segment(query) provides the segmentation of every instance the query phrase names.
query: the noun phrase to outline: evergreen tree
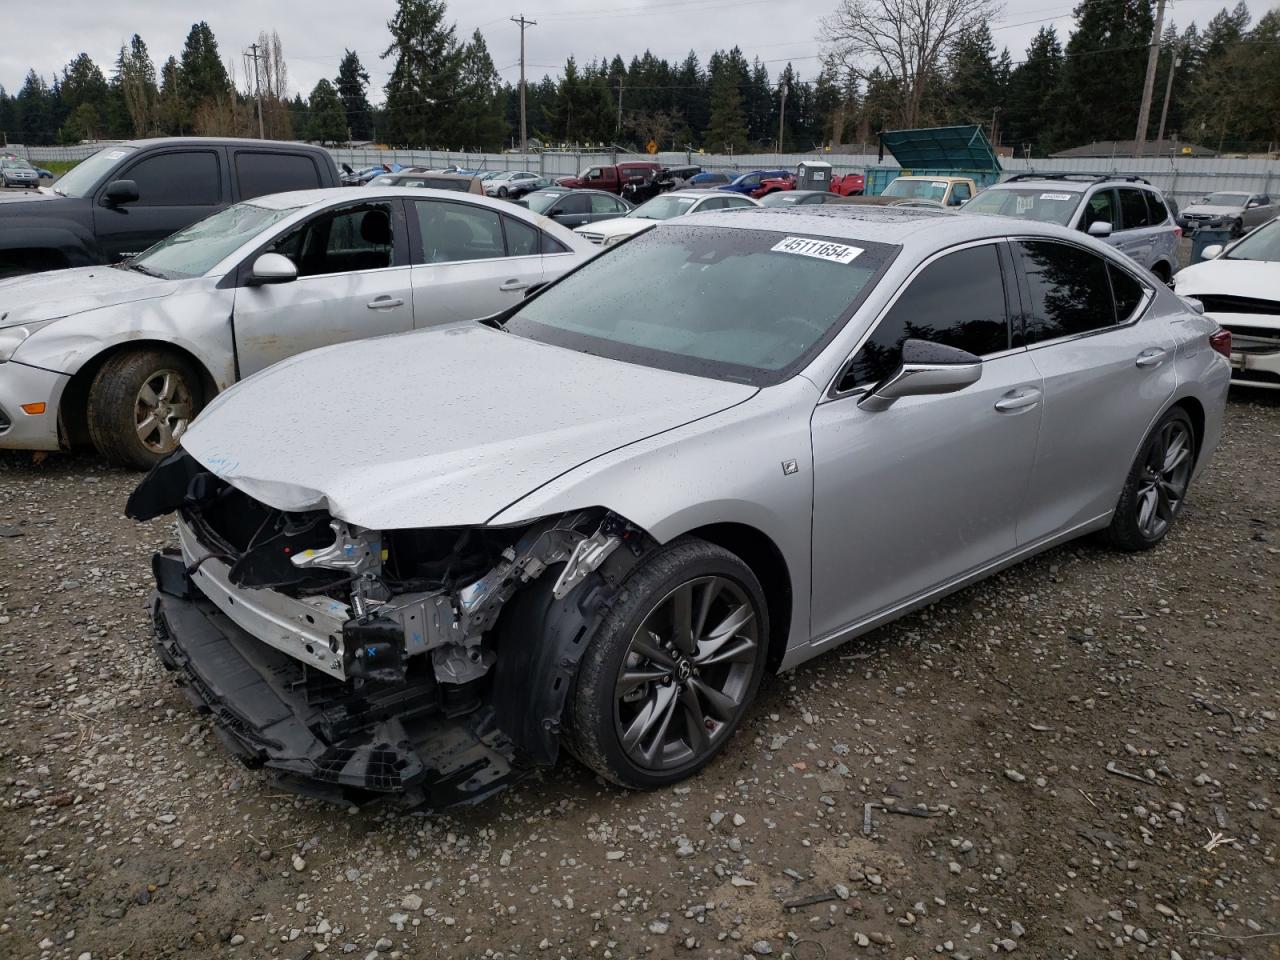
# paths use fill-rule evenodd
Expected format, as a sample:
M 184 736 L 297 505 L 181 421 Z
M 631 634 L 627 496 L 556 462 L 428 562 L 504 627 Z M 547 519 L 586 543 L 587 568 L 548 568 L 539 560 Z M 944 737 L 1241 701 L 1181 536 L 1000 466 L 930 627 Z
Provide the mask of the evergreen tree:
M 160 132 L 171 135 L 180 135 L 190 130 L 190 120 L 186 113 L 180 64 L 172 54 L 165 62 L 161 70 L 161 83 L 157 103 L 157 114 L 156 121 Z
M 394 65 L 386 90 L 385 140 L 396 146 L 422 147 L 440 144 L 446 134 L 459 82 L 462 58 L 453 25 L 445 23 L 446 6 L 443 0 L 398 0 L 398 9 L 388 25 L 393 40 L 381 57 L 394 57 Z
M 307 130 L 309 139 L 325 144 L 339 143 L 347 141 L 347 115 L 342 101 L 335 87 L 326 79 L 322 79 L 317 82 L 310 95 L 308 109 L 308 123 Z
M 1065 147 L 1101 140 L 1127 140 L 1133 137 L 1145 74 L 1148 50 L 1153 27 L 1151 0 L 1083 0 L 1075 9 L 1077 28 L 1067 44 L 1056 111 L 1055 140 Z
M 191 26 L 182 52 L 179 73 L 184 104 L 190 115 L 212 100 L 223 99 L 231 92 L 230 78 L 220 57 L 216 40 L 211 29 L 206 22 L 202 21 Z
M 1002 92 L 997 65 L 994 59 L 994 44 L 988 25 L 983 22 L 962 33 L 951 51 L 948 65 L 946 113 L 949 122 L 960 124 L 984 123 L 990 121 L 994 108 L 1000 103 Z
M 110 93 L 107 81 L 101 70 L 87 54 L 82 52 L 64 68 L 60 90 L 61 108 L 67 115 L 58 139 L 68 143 L 106 137 L 111 132 L 107 123 L 110 109 Z
M 499 77 L 480 30 L 476 30 L 471 39 L 463 48 L 457 102 L 457 106 L 452 115 L 449 134 L 453 142 L 465 149 L 486 149 L 501 148 L 506 139 L 508 128 L 504 115 Z
M 158 121 L 159 91 L 157 86 L 155 69 L 145 43 L 138 34 L 134 34 L 127 48 L 122 45 L 117 63 L 115 82 L 128 115 L 133 136 L 142 137 L 155 131 Z
M 14 110 L 14 124 L 19 138 L 23 143 L 50 144 L 54 142 L 58 125 L 55 98 L 50 88 L 34 70 L 30 69 L 15 99 Z
M 334 85 L 343 104 L 346 115 L 346 124 L 353 140 L 368 140 L 372 132 L 372 111 L 366 92 L 370 79 L 356 52 L 351 50 L 345 50 Z
M 1200 37 L 1197 68 L 1187 96 L 1187 117 L 1191 126 L 1183 136 L 1219 150 L 1226 148 L 1230 141 L 1245 141 L 1257 105 L 1249 102 L 1255 77 L 1254 58 L 1263 52 L 1241 42 L 1247 38 L 1251 15 L 1242 0 L 1230 11 L 1223 9 L 1211 19 Z M 1278 96 L 1273 88 L 1261 102 L 1270 108 Z
M 707 76 L 703 71 L 696 53 L 691 50 L 674 74 L 674 81 L 678 88 L 676 101 L 678 110 L 684 121 L 686 130 L 686 139 L 691 141 L 697 136 L 695 132 L 705 130 L 710 123 L 710 102 Z
M 746 147 L 748 132 L 747 123 L 740 91 L 741 75 L 732 59 L 714 56 L 711 71 L 710 112 L 709 124 L 704 136 L 707 148 L 714 152 L 740 152 Z
M 1053 144 L 1050 134 L 1050 127 L 1056 115 L 1056 104 L 1063 63 L 1063 49 L 1053 26 L 1041 27 L 1027 48 L 1025 61 L 1013 69 L 1009 81 L 1003 123 L 1005 141 L 1019 151 L 1026 147 L 1035 155 L 1044 155 Z

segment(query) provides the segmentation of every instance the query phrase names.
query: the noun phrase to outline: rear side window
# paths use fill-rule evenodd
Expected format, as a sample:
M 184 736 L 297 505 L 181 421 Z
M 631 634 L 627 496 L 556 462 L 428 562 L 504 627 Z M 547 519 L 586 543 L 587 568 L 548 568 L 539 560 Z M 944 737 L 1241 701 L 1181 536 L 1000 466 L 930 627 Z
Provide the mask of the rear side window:
M 1130 188 L 1119 189 L 1122 224 L 1122 229 L 1135 229 L 1150 226 L 1150 220 L 1143 191 Z
M 1146 289 L 1139 281 L 1126 271 L 1113 264 L 1108 264 L 1112 285 L 1117 323 L 1124 324 L 1130 320 L 1143 302 Z
M 504 242 L 499 214 L 495 211 L 465 204 L 442 201 L 415 201 L 414 205 L 421 233 L 423 260 L 426 264 L 499 258 L 505 255 Z
M 514 257 L 537 255 L 539 251 L 539 230 L 523 222 L 510 217 L 503 216 L 503 222 L 507 247 L 507 255 Z
M 592 194 L 589 199 L 590 201 L 590 212 L 594 214 L 609 214 L 616 213 L 623 209 L 621 204 L 614 198 L 610 196 L 598 194 Z
M 321 187 L 320 178 L 314 162 L 310 157 L 304 155 L 272 153 L 253 151 L 236 151 L 234 161 L 242 200 L 268 194 Z
M 1160 225 L 1165 223 L 1169 218 L 1169 214 L 1168 209 L 1161 198 L 1155 193 L 1148 191 L 1144 191 L 1149 211 L 1149 218 L 1151 225 Z
M 1018 244 L 1030 295 L 1030 310 L 1026 322 L 1027 343 L 1033 343 L 1100 330 L 1115 325 L 1116 319 L 1106 264 L 1102 258 L 1079 247 L 1048 241 L 1034 241 Z
M 840 391 L 873 384 L 892 374 L 900 364 L 902 343 L 908 339 L 918 339 L 959 348 L 982 357 L 1005 350 L 1010 346 L 1009 327 L 1003 278 L 996 246 L 989 244 L 960 250 L 936 260 L 919 273 L 886 314 L 854 358 L 839 387 Z
M 737 197 L 730 196 L 722 199 L 722 206 L 725 208 L 731 208 L 748 207 L 753 205 L 747 200 L 739 196 Z
M 542 234 L 542 252 L 544 255 L 553 254 L 561 254 L 572 252 L 565 245 L 558 240 L 546 234 Z
M 140 198 L 134 206 L 216 206 L 221 200 L 222 192 L 218 159 L 213 151 L 193 151 L 158 154 L 147 157 L 132 165 L 120 177 L 136 181 Z

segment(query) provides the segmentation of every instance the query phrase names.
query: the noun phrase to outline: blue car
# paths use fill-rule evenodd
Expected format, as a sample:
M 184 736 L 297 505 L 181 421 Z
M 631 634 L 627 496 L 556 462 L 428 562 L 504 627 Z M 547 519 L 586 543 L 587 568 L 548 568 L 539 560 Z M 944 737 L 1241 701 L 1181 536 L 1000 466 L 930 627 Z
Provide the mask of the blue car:
M 791 171 L 782 169 L 758 170 L 741 175 L 728 184 L 722 185 L 719 189 L 738 193 L 750 196 L 761 188 L 762 181 L 766 179 L 789 178 L 795 176 Z

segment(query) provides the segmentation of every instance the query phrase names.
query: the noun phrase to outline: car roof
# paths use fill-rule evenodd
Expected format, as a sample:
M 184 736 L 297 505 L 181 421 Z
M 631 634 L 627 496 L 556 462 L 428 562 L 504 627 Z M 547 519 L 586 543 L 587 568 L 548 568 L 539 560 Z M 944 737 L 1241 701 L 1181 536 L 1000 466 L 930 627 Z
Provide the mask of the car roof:
M 932 250 L 973 240 L 1034 236 L 1080 242 L 1083 238 L 1080 232 L 1056 225 L 1008 217 L 970 214 L 943 209 L 915 208 L 853 204 L 824 204 L 797 206 L 757 206 L 738 210 L 699 212 L 679 219 L 681 224 L 803 233 L 850 241 L 877 242 Z
M 436 172 L 424 169 L 420 171 L 408 170 L 382 174 L 375 178 L 390 177 L 399 179 L 406 178 L 417 178 L 430 177 L 441 179 L 469 182 L 476 178 L 472 175 L 447 172 Z
M 665 192 L 657 196 L 663 196 L 674 195 L 699 197 L 704 196 L 714 196 L 721 197 L 726 195 L 725 191 L 714 188 L 708 188 L 690 187 Z
M 251 138 L 205 137 L 167 137 L 147 138 L 101 143 L 102 147 L 133 147 L 199 145 L 286 148 L 293 150 L 304 150 L 312 152 L 325 152 L 321 147 L 296 141 L 262 140 Z
M 444 199 L 478 204 L 505 211 L 523 208 L 515 207 L 509 202 L 486 197 L 478 193 L 463 193 L 452 190 L 433 190 L 429 188 L 371 185 L 357 189 L 350 187 L 337 187 L 292 191 L 255 197 L 248 202 L 276 209 L 319 207 L 343 200 L 358 202 L 381 198 L 407 197 L 420 200 L 434 196 Z

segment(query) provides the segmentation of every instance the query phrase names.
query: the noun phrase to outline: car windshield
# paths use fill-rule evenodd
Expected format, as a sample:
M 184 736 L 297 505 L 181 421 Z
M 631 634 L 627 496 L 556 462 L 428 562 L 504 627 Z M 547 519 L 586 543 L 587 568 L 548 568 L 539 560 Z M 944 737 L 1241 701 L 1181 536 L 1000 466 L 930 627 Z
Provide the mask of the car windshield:
M 168 279 L 185 279 L 204 275 L 227 255 L 265 231 L 274 224 L 295 213 L 299 206 L 281 208 L 264 206 L 248 201 L 230 207 L 179 231 L 123 264 L 126 268 Z
M 555 191 L 535 192 L 526 196 L 526 206 L 532 211 L 540 214 L 544 213 L 554 205 L 565 194 Z
M 108 170 L 116 165 L 136 148 L 124 146 L 114 146 L 102 149 L 82 161 L 62 176 L 51 189 L 56 193 L 63 196 L 81 198 L 90 196 Z
M 669 225 L 649 231 L 588 263 L 525 303 L 505 322 L 505 329 L 517 335 L 619 360 L 715 378 L 763 385 L 779 382 L 797 371 L 841 328 L 899 248 L 885 244 L 798 236 L 771 231 L 702 226 Z
M 932 181 L 910 180 L 899 178 L 889 184 L 883 193 L 884 196 L 896 198 L 914 198 L 932 199 L 942 201 L 945 197 L 948 185 L 946 181 Z
M 1248 195 L 1240 193 L 1220 192 L 1216 192 L 1205 196 L 1201 202 L 1202 204 L 1212 206 L 1244 206 L 1248 199 Z
M 667 220 L 687 213 L 697 201 L 698 197 L 663 195 L 652 199 L 626 214 L 626 217 L 653 220 Z
M 517 173 L 511 172 L 500 172 L 488 179 L 497 180 L 508 180 L 515 177 Z
M 766 196 L 760 201 L 763 206 L 782 206 L 796 204 L 800 203 L 809 197 L 810 194 L 786 192 L 779 191 Z
M 5 158 L 0 161 L 0 167 L 8 169 L 32 169 L 28 162 L 19 158 Z
M 1083 194 L 1077 191 L 1060 190 L 1044 187 L 992 187 L 978 194 L 961 207 L 962 212 L 992 215 L 1000 215 L 1062 225 L 1069 225 Z
M 1256 229 L 1238 242 L 1226 253 L 1224 259 L 1262 261 L 1280 263 L 1280 219 L 1276 219 Z

